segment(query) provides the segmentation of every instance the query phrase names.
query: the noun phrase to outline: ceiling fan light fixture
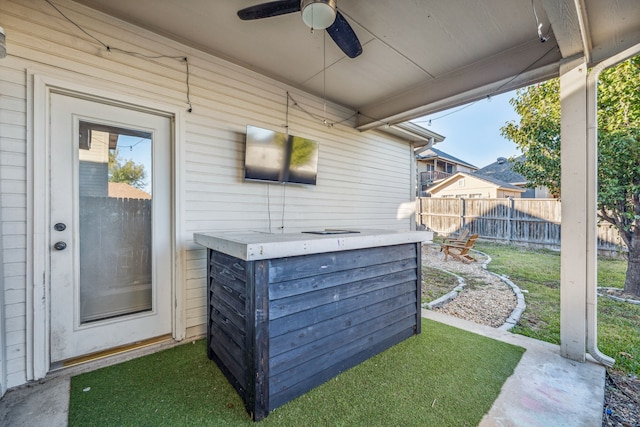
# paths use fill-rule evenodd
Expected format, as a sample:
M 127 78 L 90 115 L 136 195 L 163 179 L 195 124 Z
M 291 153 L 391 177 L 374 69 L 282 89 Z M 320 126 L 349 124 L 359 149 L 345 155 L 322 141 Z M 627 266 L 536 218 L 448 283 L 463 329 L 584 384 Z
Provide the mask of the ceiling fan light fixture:
M 332 25 L 336 18 L 336 0 L 302 0 L 301 8 L 303 21 L 309 28 L 318 30 L 325 29 Z

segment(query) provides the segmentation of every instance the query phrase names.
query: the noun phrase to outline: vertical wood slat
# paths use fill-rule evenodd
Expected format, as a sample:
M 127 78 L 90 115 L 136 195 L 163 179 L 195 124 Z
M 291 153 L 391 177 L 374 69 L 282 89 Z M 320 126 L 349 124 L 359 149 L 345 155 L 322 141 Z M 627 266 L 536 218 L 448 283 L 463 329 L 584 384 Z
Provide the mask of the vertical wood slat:
M 207 349 L 207 355 L 210 360 L 214 360 L 214 354 L 210 342 L 213 336 L 212 329 L 212 321 L 211 317 L 212 305 L 212 293 L 213 291 L 212 286 L 213 278 L 211 274 L 211 265 L 214 251 L 207 249 L 207 266 L 206 289 L 207 322 L 206 325 Z
M 257 421 L 267 416 L 269 412 L 269 309 L 268 292 L 269 262 L 264 261 L 248 262 L 247 267 L 247 292 L 248 296 L 246 305 L 248 350 L 246 355 L 247 359 L 247 396 L 245 404 L 252 418 Z
M 422 300 L 421 302 L 422 294 L 422 264 L 421 243 L 415 244 L 416 252 L 416 258 L 418 261 L 416 264 L 416 275 L 417 279 L 416 296 L 416 311 L 415 330 L 415 334 L 421 334 L 421 328 Z

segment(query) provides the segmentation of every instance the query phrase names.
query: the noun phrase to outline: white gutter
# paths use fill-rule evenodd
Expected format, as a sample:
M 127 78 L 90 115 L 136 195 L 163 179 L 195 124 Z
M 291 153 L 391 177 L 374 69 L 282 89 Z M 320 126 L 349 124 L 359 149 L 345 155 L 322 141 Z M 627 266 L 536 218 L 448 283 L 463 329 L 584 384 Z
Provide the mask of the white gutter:
M 445 139 L 445 137 L 421 126 L 411 122 L 404 122 L 393 125 L 380 127 L 377 130 L 391 134 L 414 143 L 416 148 L 434 144 L 441 142 Z
M 587 78 L 587 143 L 588 157 L 591 164 L 587 172 L 593 175 L 588 178 L 587 199 L 597 201 L 597 83 L 600 73 L 605 69 L 636 55 L 640 54 L 640 43 L 605 60 L 594 66 Z M 587 329 L 587 349 L 591 356 L 599 362 L 607 366 L 613 366 L 615 362 L 613 358 L 601 353 L 597 346 L 597 243 L 596 239 L 597 217 L 596 209 L 587 209 L 587 220 L 590 225 L 587 237 L 587 250 L 593 252 L 590 257 L 592 261 L 587 263 L 586 303 Z
M 589 31 L 588 32 L 589 25 L 587 11 L 587 9 L 584 3 L 584 0 L 575 0 L 575 5 L 577 13 L 579 27 L 583 44 L 583 50 L 584 54 L 587 64 L 591 64 L 592 56 L 591 54 L 592 50 L 592 43 Z

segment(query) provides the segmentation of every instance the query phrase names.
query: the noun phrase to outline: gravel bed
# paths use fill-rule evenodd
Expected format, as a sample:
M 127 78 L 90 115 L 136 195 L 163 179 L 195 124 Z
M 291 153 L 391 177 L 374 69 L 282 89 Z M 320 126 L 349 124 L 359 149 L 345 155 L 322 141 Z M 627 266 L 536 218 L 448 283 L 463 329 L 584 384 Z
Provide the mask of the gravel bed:
M 477 323 L 491 326 L 496 328 L 502 326 L 515 308 L 517 303 L 516 297 L 511 287 L 498 278 L 482 268 L 482 264 L 486 259 L 485 255 L 474 253 L 473 255 L 478 261 L 466 264 L 451 258 L 444 262 L 444 256 L 440 249 L 439 245 L 424 245 L 422 252 L 423 264 L 428 267 L 436 268 L 452 272 L 465 278 L 467 285 L 457 296 L 449 302 L 441 306 L 432 308 L 434 310 Z

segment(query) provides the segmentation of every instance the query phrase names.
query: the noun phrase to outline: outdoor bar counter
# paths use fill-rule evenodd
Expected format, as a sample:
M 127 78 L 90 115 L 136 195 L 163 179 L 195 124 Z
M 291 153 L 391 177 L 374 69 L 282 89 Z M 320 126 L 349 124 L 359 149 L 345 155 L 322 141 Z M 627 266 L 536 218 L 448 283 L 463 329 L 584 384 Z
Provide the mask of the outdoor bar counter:
M 208 357 L 214 360 L 241 396 L 250 415 L 257 421 L 267 416 L 269 412 L 353 366 L 413 335 L 420 333 L 421 243 L 432 241 L 433 233 L 423 231 L 356 230 L 323 230 L 322 234 L 302 233 L 274 234 L 255 232 L 198 233 L 194 235 L 195 242 L 207 248 L 207 341 Z

